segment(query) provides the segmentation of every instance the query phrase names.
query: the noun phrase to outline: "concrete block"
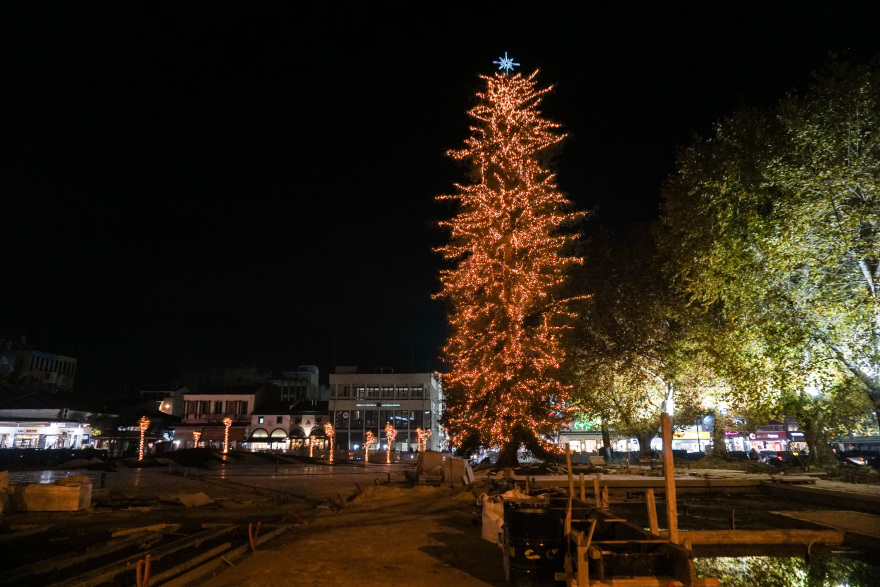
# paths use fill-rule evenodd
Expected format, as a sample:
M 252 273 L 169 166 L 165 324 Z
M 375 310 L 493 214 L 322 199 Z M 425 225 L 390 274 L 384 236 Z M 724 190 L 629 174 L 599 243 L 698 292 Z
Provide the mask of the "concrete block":
M 86 483 L 74 485 L 52 485 L 38 484 L 13 486 L 14 490 L 11 501 L 13 508 L 18 511 L 79 511 L 89 508 L 91 504 L 92 484 Z

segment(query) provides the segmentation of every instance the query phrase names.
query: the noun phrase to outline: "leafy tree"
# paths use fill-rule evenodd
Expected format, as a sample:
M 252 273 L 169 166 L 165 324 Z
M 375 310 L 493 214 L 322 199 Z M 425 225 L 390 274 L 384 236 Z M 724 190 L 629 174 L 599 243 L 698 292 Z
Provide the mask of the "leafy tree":
M 858 382 L 880 420 L 880 232 L 880 76 L 876 65 L 859 67 L 832 66 L 805 96 L 790 96 L 769 112 L 744 110 L 716 126 L 712 138 L 697 141 L 680 155 L 676 172 L 664 189 L 664 221 L 680 287 L 698 303 L 719 308 L 734 330 L 760 333 L 762 351 L 775 355 L 771 362 L 782 364 L 805 349 L 813 356 L 830 356 Z
M 698 338 L 693 336 L 702 317 L 687 308 L 683 300 L 670 286 L 662 271 L 662 263 L 649 230 L 640 226 L 620 240 L 602 234 L 586 254 L 590 262 L 577 272 L 575 287 L 589 294 L 568 339 L 567 377 L 572 382 L 574 396 L 582 409 L 598 415 L 618 432 L 638 439 L 642 451 L 648 451 L 650 439 L 657 433 L 660 413 L 678 414 L 680 421 L 692 422 L 700 408 L 699 396 L 712 381 Z
M 562 233 L 559 228 L 580 215 L 567 211 L 571 205 L 556 187 L 554 175 L 543 164 L 547 151 L 562 139 L 557 125 L 542 118 L 537 106 L 550 88 L 536 88 L 536 72 L 527 77 L 502 75 L 482 76 L 487 89 L 477 94 L 478 103 L 468 114 L 477 122 L 463 149 L 449 153 L 453 157 L 470 163 L 475 183 L 457 186 L 457 194 L 439 197 L 456 201 L 460 207 L 452 220 L 442 224 L 450 231 L 450 242 L 439 250 L 455 267 L 441 272 L 442 292 L 438 295 L 448 302 L 451 335 L 444 350 L 449 369 L 445 387 L 447 406 L 445 420 L 453 444 L 467 452 L 479 446 L 502 446 L 498 465 L 515 464 L 517 447 L 524 444 L 539 454 L 553 448 L 541 437 L 566 423 L 569 393 L 556 374 L 565 356 L 558 340 L 570 314 L 557 293 L 569 266 L 579 261 L 563 253 L 563 249 L 575 237 Z

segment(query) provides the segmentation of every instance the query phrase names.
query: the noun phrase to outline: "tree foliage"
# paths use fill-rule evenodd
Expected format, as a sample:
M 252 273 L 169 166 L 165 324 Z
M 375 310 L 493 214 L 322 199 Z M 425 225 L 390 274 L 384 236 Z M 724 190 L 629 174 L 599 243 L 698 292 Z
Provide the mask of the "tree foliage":
M 572 383 L 579 408 L 599 416 L 621 434 L 638 438 L 643 451 L 648 449 L 647 442 L 658 430 L 660 413 L 666 412 L 690 423 L 701 409 L 700 398 L 714 383 L 697 333 L 703 316 L 690 310 L 679 295 L 671 288 L 662 270 L 662 263 L 650 232 L 646 227 L 638 227 L 624 238 L 615 239 L 601 234 L 586 253 L 589 263 L 578 271 L 574 285 L 591 296 L 581 304 L 581 311 L 568 339 L 567 376 Z
M 805 95 L 788 97 L 770 111 L 743 110 L 716 126 L 711 138 L 698 140 L 679 156 L 677 170 L 664 189 L 664 219 L 667 246 L 673 256 L 678 286 L 698 304 L 719 307 L 732 332 L 749 333 L 743 341 L 754 344 L 751 349 L 740 347 L 741 358 L 771 363 L 789 373 L 808 371 L 818 358 L 831 357 L 840 369 L 859 382 L 880 417 L 880 223 L 880 76 L 876 65 L 857 67 L 833 65 Z
M 570 314 L 557 293 L 569 266 L 578 261 L 562 252 L 574 237 L 559 228 L 580 215 L 568 211 L 570 203 L 557 189 L 554 176 L 543 164 L 547 151 L 562 139 L 557 125 L 542 118 L 538 105 L 550 88 L 536 88 L 536 72 L 529 76 L 497 74 L 483 77 L 487 90 L 477 94 L 478 104 L 468 113 L 476 122 L 464 148 L 449 154 L 470 164 L 475 182 L 469 185 L 458 185 L 456 194 L 439 197 L 457 202 L 460 208 L 451 220 L 442 224 L 450 230 L 450 242 L 439 250 L 455 267 L 441 272 L 442 291 L 439 295 L 448 302 L 451 335 L 444 350 L 449 369 L 445 387 L 447 406 L 445 419 L 453 444 L 466 450 L 480 446 L 502 445 L 510 461 L 522 442 L 539 451 L 548 448 L 541 436 L 565 423 L 569 397 L 567 388 L 556 375 L 564 355 L 558 340 Z

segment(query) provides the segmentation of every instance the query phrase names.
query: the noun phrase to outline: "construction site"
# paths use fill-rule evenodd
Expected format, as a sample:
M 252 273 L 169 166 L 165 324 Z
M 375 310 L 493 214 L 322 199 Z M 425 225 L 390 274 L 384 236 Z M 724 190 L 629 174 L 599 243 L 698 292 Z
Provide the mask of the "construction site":
M 666 454 L 660 467 L 642 464 L 620 467 L 592 464 L 499 471 L 472 471 L 465 461 L 443 453 L 421 453 L 416 464 L 336 462 L 249 453 L 217 454 L 202 450 L 185 465 L 165 458 L 125 464 L 79 463 L 80 467 L 0 472 L 3 508 L 0 532 L 0 585 L 262 585 L 268 583 L 305 585 L 568 585 L 613 586 L 812 585 L 810 577 L 834 584 L 877 585 L 880 545 L 880 486 L 826 481 L 819 475 L 774 475 L 681 467 Z

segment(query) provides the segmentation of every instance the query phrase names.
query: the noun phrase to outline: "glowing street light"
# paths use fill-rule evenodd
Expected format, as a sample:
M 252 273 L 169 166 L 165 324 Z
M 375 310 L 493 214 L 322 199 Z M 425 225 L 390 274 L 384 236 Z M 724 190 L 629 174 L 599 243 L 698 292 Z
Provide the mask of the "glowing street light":
M 144 456 L 145 433 L 148 428 L 150 424 L 150 420 L 146 416 L 142 416 L 139 421 L 140 434 L 139 455 L 138 461 L 142 461 Z
M 390 456 L 392 448 L 392 444 L 397 434 L 397 431 L 391 423 L 387 423 L 385 429 L 385 435 L 388 443 L 387 447 L 386 464 L 390 464 Z
M 232 418 L 228 416 L 223 419 L 223 423 L 225 427 L 224 436 L 224 443 L 223 454 L 228 454 L 229 438 L 229 432 L 232 422 Z
M 326 434 L 330 440 L 330 444 L 329 463 L 333 464 L 334 460 L 334 428 L 331 422 L 324 423 L 324 429 Z

